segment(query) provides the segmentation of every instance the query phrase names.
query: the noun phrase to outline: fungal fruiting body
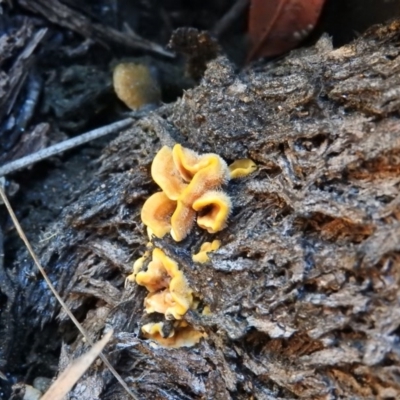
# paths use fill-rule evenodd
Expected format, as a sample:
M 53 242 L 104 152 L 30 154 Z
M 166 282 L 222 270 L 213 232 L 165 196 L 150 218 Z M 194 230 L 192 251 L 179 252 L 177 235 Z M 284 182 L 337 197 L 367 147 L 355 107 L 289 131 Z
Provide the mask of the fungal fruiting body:
M 148 265 L 146 271 L 141 271 L 136 274 L 136 283 L 145 287 L 150 292 L 145 301 L 145 308 L 147 313 L 159 312 L 163 314 L 168 318 L 181 319 L 191 306 L 193 302 L 193 296 L 192 291 L 189 286 L 183 273 L 179 268 L 176 262 L 166 255 L 161 249 L 155 248 L 152 253 L 152 260 Z
M 173 329 L 170 332 L 164 333 L 164 322 L 152 323 L 148 323 L 142 327 L 142 331 L 145 337 L 153 340 L 165 347 L 177 348 L 182 347 L 189 347 L 198 343 L 200 339 L 207 336 L 206 333 L 198 331 L 189 325 L 188 325 L 186 321 L 177 321 L 174 325 Z
M 151 170 L 152 179 L 157 183 L 168 198 L 172 200 L 178 200 L 181 193 L 187 186 L 182 179 L 182 178 L 175 166 L 172 151 L 169 147 L 163 146 L 156 155 L 152 163 Z
M 219 249 L 221 244 L 221 240 L 215 240 L 212 242 L 204 242 L 201 246 L 199 252 L 195 254 L 193 254 L 192 259 L 195 262 L 200 263 L 202 264 L 207 262 L 211 260 L 210 259 L 207 253 L 215 251 Z
M 206 230 L 210 233 L 215 233 L 225 228 L 231 209 L 231 201 L 228 195 L 221 191 L 209 191 L 194 202 L 193 206 L 194 210 L 200 213 L 197 219 L 198 226 Z M 201 212 L 202 210 L 207 210 L 203 212 Z
M 151 229 L 151 233 L 155 235 L 156 237 L 161 238 L 171 230 L 171 226 L 170 219 L 176 208 L 176 201 L 170 200 L 164 192 L 157 192 L 149 197 L 144 204 L 141 211 L 141 217 L 142 221 L 147 227 Z
M 196 207 L 193 205 L 204 196 L 208 198 L 207 193 L 215 191 L 228 182 L 231 176 L 231 172 L 226 163 L 221 157 L 215 154 L 208 154 L 200 155 L 177 144 L 172 149 L 166 146 L 162 147 L 155 157 L 151 167 L 151 173 L 154 180 L 163 191 L 152 196 L 145 202 L 142 212 L 142 221 L 157 237 L 161 238 L 169 231 L 175 241 L 182 241 L 190 232 L 195 222 L 196 212 L 203 208 L 199 204 L 204 204 L 201 200 Z M 223 208 L 220 201 L 213 202 L 214 210 L 219 209 L 218 213 L 214 212 L 209 213 L 206 224 L 202 223 L 198 225 L 213 233 L 224 228 L 230 211 L 231 203 L 226 194 Z M 213 217 L 217 217 L 218 221 L 210 221 Z
M 161 97 L 161 92 L 159 86 L 150 69 L 148 66 L 141 64 L 136 64 L 131 62 L 119 63 L 114 69 L 113 74 L 113 83 L 114 89 L 119 99 L 124 102 L 126 106 L 133 110 L 138 109 L 145 105 L 159 102 Z
M 211 234 L 218 232 L 225 228 L 232 206 L 230 197 L 220 188 L 231 179 L 247 176 L 256 169 L 255 163 L 248 159 L 238 160 L 228 167 L 225 161 L 219 156 L 215 154 L 200 155 L 177 144 L 172 149 L 166 146 L 162 147 L 155 157 L 151 167 L 151 175 L 162 191 L 151 195 L 144 204 L 141 213 L 142 222 L 146 225 L 149 236 L 154 235 L 161 239 L 169 232 L 175 241 L 180 241 L 186 238 L 193 226 L 197 217 L 197 225 Z M 183 319 L 189 309 L 198 309 L 201 300 L 195 298 L 183 272 L 175 261 L 158 248 L 146 251 L 144 255 L 135 261 L 132 275 L 128 276 L 127 281 L 134 281 L 139 285 L 146 287 L 149 292 L 144 301 L 146 314 L 162 313 L 167 321 L 150 323 L 143 326 L 142 331 L 145 337 L 167 347 L 191 346 L 207 335 L 195 329 Z M 222 243 L 218 240 L 211 242 L 204 242 L 198 253 L 193 255 L 193 262 L 204 263 L 210 261 L 207 253 L 217 250 Z M 205 305 L 202 315 L 210 315 L 210 309 Z
M 218 188 L 229 181 L 230 177 L 230 173 L 225 161 L 221 159 L 218 155 L 209 154 L 204 156 L 206 158 L 197 171 L 188 185 L 183 191 L 179 199 L 187 205 L 192 206 L 195 201 L 205 193 L 210 190 L 213 190 Z
M 233 162 L 233 163 L 229 165 L 229 170 L 231 179 L 242 178 L 247 176 L 252 173 L 257 169 L 257 165 L 250 159 L 238 159 Z
M 188 235 L 191 230 L 193 226 L 195 221 L 196 213 L 191 207 L 186 205 L 182 201 L 178 201 L 176 209 L 171 218 L 171 229 L 170 233 L 173 239 L 178 242 L 183 240 Z
M 145 309 L 147 314 L 156 313 L 163 314 L 167 320 L 171 320 L 166 324 L 163 322 L 149 323 L 142 326 L 142 331 L 145 337 L 155 341 L 165 347 L 173 347 L 192 346 L 199 342 L 201 338 L 206 336 L 206 334 L 195 329 L 186 322 L 183 318 L 187 311 L 198 307 L 198 300 L 195 300 L 193 294 L 183 273 L 176 262 L 165 254 L 160 248 L 154 248 L 149 262 L 150 252 L 148 251 L 134 263 L 134 269 L 141 268 L 141 271 L 136 271 L 127 279 L 135 280 L 137 284 L 145 287 L 149 292 L 144 301 Z M 148 261 L 147 267 L 144 263 Z
M 179 172 L 181 176 L 186 182 L 190 182 L 190 181 L 201 166 L 200 162 L 201 158 L 197 153 L 189 149 L 185 149 L 179 144 L 174 146 L 172 153 L 175 166 Z

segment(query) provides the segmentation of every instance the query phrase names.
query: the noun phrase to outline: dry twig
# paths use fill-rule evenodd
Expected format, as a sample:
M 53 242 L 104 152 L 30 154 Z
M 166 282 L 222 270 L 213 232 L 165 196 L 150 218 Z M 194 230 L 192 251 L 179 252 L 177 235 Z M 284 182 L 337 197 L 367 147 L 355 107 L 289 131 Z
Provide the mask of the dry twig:
M 0 177 L 24 168 L 35 163 L 65 151 L 76 147 L 80 145 L 109 134 L 114 133 L 128 126 L 133 122 L 133 118 L 127 118 L 117 122 L 85 133 L 79 136 L 64 141 L 43 149 L 33 154 L 26 156 L 0 167 Z
M 217 37 L 221 36 L 233 23 L 244 11 L 249 4 L 249 0 L 237 0 L 232 6 L 216 24 L 212 30 L 212 34 Z

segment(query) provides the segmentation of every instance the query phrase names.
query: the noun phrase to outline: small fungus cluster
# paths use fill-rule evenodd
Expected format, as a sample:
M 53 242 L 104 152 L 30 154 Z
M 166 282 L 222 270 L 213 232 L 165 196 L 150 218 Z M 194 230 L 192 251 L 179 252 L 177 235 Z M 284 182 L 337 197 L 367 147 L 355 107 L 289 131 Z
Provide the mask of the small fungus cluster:
M 165 255 L 161 249 L 155 248 L 152 252 L 152 259 L 147 266 L 147 270 L 136 273 L 136 283 L 145 287 L 149 292 L 145 300 L 145 309 L 147 313 L 157 312 L 165 315 L 167 319 L 173 319 L 180 320 L 193 303 L 193 297 L 192 292 L 182 272 L 175 261 Z
M 198 305 L 198 301 L 194 298 L 193 293 L 183 273 L 176 262 L 165 254 L 160 248 L 153 248 L 146 251 L 144 255 L 135 261 L 132 275 L 128 276 L 128 280 L 134 281 L 139 285 L 144 286 L 149 292 L 144 301 L 145 311 L 149 314 L 155 313 L 164 314 L 166 320 L 173 321 L 173 323 L 166 326 L 163 322 L 149 323 L 142 326 L 142 332 L 145 337 L 153 340 L 166 347 L 174 347 L 191 346 L 197 343 L 201 338 L 206 336 L 205 333 L 197 331 L 182 319 L 189 309 L 195 309 Z
M 150 196 L 144 204 L 141 213 L 142 222 L 147 226 L 148 234 L 162 239 L 169 232 L 173 239 L 178 242 L 184 240 L 190 232 L 196 221 L 199 227 L 215 234 L 225 228 L 231 209 L 231 201 L 228 195 L 219 188 L 231 179 L 245 177 L 256 169 L 255 163 L 249 159 L 237 160 L 228 167 L 224 160 L 216 154 L 208 154 L 200 155 L 177 144 L 172 149 L 166 146 L 162 147 L 155 157 L 151 167 L 152 177 L 162 190 Z M 163 314 L 169 323 L 160 322 L 150 323 L 142 326 L 142 332 L 145 337 L 153 340 L 166 347 L 192 346 L 207 334 L 196 330 L 183 319 L 188 309 L 196 309 L 199 304 L 178 264 L 161 250 L 149 243 L 147 252 L 134 263 L 133 272 L 127 279 L 147 288 L 148 292 L 144 302 L 145 310 L 147 314 L 156 313 Z M 218 240 L 203 243 L 198 253 L 193 255 L 193 261 L 202 264 L 210 261 L 207 253 L 217 250 L 222 243 Z M 206 306 L 203 310 L 204 315 L 210 314 L 210 309 Z
M 197 223 L 199 227 L 206 230 L 210 233 L 215 233 L 225 228 L 231 208 L 231 201 L 228 195 L 219 188 L 223 185 L 227 184 L 231 178 L 241 177 L 254 171 L 256 165 L 250 160 L 238 160 L 229 167 L 221 157 L 215 154 L 208 154 L 200 155 L 188 149 L 183 148 L 179 143 L 172 148 L 165 146 L 158 152 L 153 161 L 151 169 L 152 177 L 162 190 L 152 195 L 143 206 L 141 214 L 142 222 L 148 227 L 149 233 L 161 238 L 169 232 L 175 241 L 181 241 L 186 238 L 193 226 L 197 217 Z
M 202 337 L 206 337 L 205 333 L 196 330 L 185 321 L 175 321 L 171 329 L 166 330 L 164 322 L 148 323 L 142 327 L 142 331 L 145 337 L 156 341 L 165 347 L 170 347 L 174 348 L 183 347 L 189 347 L 198 343 Z

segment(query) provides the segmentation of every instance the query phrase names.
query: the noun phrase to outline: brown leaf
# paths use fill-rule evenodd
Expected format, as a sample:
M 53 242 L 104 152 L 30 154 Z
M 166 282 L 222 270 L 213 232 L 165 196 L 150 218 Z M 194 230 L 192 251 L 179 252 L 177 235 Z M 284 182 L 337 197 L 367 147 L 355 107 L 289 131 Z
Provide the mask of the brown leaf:
M 258 57 L 263 57 L 276 55 L 287 51 L 293 48 L 307 36 L 313 29 L 320 15 L 325 0 L 252 0 L 249 15 L 249 34 L 251 42 L 251 46 L 248 58 L 249 61 Z

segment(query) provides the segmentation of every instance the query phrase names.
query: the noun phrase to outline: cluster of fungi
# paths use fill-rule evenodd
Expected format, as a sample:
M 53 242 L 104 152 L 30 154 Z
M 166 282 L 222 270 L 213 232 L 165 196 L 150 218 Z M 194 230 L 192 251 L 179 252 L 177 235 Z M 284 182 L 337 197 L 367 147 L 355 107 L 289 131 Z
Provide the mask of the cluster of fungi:
M 151 165 L 151 176 L 161 189 L 146 200 L 142 208 L 141 217 L 150 238 L 154 236 L 160 239 L 169 233 L 176 242 L 183 241 L 191 232 L 195 224 L 213 235 L 226 227 L 232 205 L 230 197 L 222 188 L 232 179 L 246 176 L 256 169 L 254 162 L 248 159 L 237 160 L 229 166 L 219 155 L 210 153 L 202 156 L 177 144 L 172 149 L 164 145 L 156 155 Z M 149 293 L 144 300 L 145 312 L 149 314 L 156 313 L 165 315 L 165 322 L 146 323 L 141 329 L 144 336 L 166 347 L 194 346 L 206 334 L 195 329 L 183 319 L 189 309 L 198 309 L 200 302 L 199 298 L 195 296 L 178 264 L 161 250 L 149 242 L 147 251 L 134 263 L 133 272 L 127 279 L 145 287 Z M 202 243 L 199 253 L 193 255 L 193 262 L 204 263 L 210 261 L 207 253 L 217 250 L 221 244 L 219 240 Z M 210 313 L 209 307 L 202 307 L 202 314 Z

